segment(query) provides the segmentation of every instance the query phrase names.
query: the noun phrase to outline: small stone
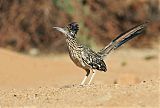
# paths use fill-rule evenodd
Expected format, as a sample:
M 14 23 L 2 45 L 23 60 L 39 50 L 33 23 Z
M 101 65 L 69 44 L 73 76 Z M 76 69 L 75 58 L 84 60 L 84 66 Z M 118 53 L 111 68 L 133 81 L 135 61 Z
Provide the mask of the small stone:
M 39 94 L 35 94 L 35 97 L 39 96 L 37 95 Z
M 112 83 L 117 84 L 118 84 L 117 80 L 116 80 Z

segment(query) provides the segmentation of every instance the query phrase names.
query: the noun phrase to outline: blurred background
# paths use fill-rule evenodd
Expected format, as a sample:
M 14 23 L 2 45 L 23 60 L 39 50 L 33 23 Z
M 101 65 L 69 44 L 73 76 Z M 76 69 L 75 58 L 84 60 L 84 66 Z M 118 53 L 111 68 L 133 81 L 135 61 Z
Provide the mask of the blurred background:
M 40 52 L 66 52 L 66 45 L 65 41 L 64 36 L 52 28 L 54 26 L 63 26 L 74 21 L 80 24 L 80 30 L 78 34 L 78 39 L 83 43 L 93 47 L 96 45 L 103 46 L 107 45 L 112 39 L 121 33 L 134 26 L 149 20 L 150 22 L 149 26 L 147 30 L 144 35 L 137 38 L 129 42 L 127 46 L 129 47 L 144 48 L 151 48 L 158 43 L 159 38 L 160 34 L 160 0 L 99 0 L 0 0 L 0 47 L 2 47 L 15 50 L 19 52 L 30 52 L 30 50 L 35 49 Z

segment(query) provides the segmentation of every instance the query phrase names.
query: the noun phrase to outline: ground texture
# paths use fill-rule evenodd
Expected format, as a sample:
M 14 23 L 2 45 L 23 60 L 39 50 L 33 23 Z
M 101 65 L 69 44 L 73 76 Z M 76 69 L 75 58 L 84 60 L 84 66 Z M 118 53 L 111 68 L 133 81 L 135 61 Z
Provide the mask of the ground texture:
M 67 108 L 74 107 L 91 107 L 89 108 L 98 107 L 153 107 L 158 108 L 160 100 L 159 99 L 160 94 L 159 85 L 160 81 L 159 74 L 159 69 L 160 63 L 158 59 L 159 57 L 159 51 L 155 49 L 146 49 L 142 50 L 128 49 L 124 49 L 118 50 L 109 55 L 105 60 L 108 65 L 108 70 L 106 73 L 98 72 L 92 84 L 93 85 L 82 87 L 78 85 L 81 81 L 85 73 L 83 70 L 75 66 L 71 61 L 67 55 L 47 55 L 38 57 L 34 57 L 26 55 L 18 54 L 17 53 L 2 49 L 0 49 L 0 107 L 29 107 L 33 108 L 46 107 L 63 107 Z

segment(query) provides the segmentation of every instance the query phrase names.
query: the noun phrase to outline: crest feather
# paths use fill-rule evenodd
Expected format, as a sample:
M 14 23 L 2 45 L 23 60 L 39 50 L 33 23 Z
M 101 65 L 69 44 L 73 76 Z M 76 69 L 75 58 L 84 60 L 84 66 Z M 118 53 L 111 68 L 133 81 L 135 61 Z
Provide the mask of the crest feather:
M 75 22 L 73 22 L 69 24 L 68 25 L 69 30 L 75 33 L 76 35 L 79 29 L 79 25 Z

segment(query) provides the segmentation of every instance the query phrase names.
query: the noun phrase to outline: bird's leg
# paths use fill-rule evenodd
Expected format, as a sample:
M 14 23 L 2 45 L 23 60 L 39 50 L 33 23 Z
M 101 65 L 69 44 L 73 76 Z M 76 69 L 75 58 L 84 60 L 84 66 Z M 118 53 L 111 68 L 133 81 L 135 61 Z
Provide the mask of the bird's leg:
M 90 73 L 90 70 L 89 69 L 85 71 L 87 72 L 87 73 L 82 81 L 80 85 L 82 86 L 82 84 L 83 86 Z
M 90 85 L 96 73 L 96 72 L 97 71 L 93 70 L 92 69 L 93 73 L 89 82 L 88 81 L 88 85 Z

